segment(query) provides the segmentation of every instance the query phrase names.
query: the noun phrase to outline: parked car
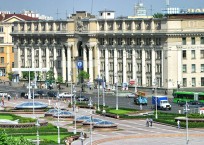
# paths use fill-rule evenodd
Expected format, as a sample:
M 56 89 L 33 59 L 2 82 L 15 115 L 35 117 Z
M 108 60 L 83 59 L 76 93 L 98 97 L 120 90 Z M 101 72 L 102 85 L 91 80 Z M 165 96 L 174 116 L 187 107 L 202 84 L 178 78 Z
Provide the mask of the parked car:
M 36 91 L 36 93 L 43 97 L 46 97 L 47 95 L 47 93 L 43 90 L 40 90 Z
M 74 94 L 71 94 L 67 92 L 64 92 L 59 94 L 59 98 L 70 98 L 74 96 Z
M 86 96 L 79 96 L 75 99 L 78 101 L 89 101 L 89 98 Z
M 57 97 L 58 95 L 58 93 L 54 91 L 48 91 L 47 94 L 48 97 Z
M 136 97 L 136 94 L 134 93 L 129 94 L 127 96 L 128 98 L 132 98 Z

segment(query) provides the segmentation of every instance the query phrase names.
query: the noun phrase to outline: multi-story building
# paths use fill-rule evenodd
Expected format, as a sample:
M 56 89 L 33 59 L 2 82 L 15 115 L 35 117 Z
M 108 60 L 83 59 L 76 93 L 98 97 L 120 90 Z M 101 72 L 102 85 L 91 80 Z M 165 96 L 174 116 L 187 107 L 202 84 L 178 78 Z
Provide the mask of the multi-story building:
M 3 80 L 8 80 L 8 73 L 10 73 L 12 68 L 13 66 L 14 68 L 14 56 L 13 41 L 12 36 L 9 34 L 14 30 L 13 26 L 13 23 L 14 21 L 37 20 L 36 18 L 30 18 L 30 17 L 18 14 L 11 14 L 8 12 L 0 12 L 1 13 L 0 16 L 0 79 Z
M 204 79 L 203 75 L 204 71 L 204 14 L 187 14 L 169 15 L 168 17 L 160 19 L 148 18 L 114 18 L 114 11 L 100 11 L 98 18 L 89 17 L 85 15 L 82 17 L 77 14 L 65 21 L 40 21 L 14 22 L 15 29 L 12 35 L 14 37 L 16 54 L 16 59 L 15 63 L 16 67 L 47 67 L 53 69 L 56 78 L 59 74 L 65 80 L 78 82 L 77 74 L 78 74 L 77 62 L 83 61 L 83 70 L 88 72 L 90 76 L 90 82 L 99 77 L 104 76 L 107 84 L 112 84 L 117 83 L 128 82 L 132 79 L 137 81 L 137 86 L 149 87 L 156 86 L 170 89 L 175 88 L 179 85 L 185 87 L 197 87 L 204 86 Z

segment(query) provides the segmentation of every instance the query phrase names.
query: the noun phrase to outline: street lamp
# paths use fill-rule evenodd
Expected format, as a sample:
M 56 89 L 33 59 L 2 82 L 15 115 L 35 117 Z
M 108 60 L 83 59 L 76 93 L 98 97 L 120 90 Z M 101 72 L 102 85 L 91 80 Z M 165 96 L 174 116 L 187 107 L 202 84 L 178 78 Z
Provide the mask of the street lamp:
M 100 104 L 99 99 L 99 86 L 100 88 L 99 79 L 99 74 L 98 76 L 98 111 L 100 111 L 99 102 Z
M 105 109 L 104 111 L 105 105 L 105 93 L 104 95 L 105 84 L 104 75 L 102 75 L 102 79 L 103 85 L 102 84 L 103 93 L 102 91 L 103 95 L 103 113 L 105 113 Z
M 80 135 L 81 145 L 83 145 L 83 141 L 85 140 L 84 133 L 85 132 L 81 132 Z
M 88 106 L 90 107 L 90 144 L 92 145 L 92 112 L 91 107 L 93 106 L 91 96 L 90 98 Z
M 74 133 L 75 135 L 77 131 L 76 124 L 76 100 L 75 95 L 76 91 L 74 87 L 74 123 L 75 121 L 74 126 Z M 71 97 L 72 97 L 72 96 L 71 95 Z
M 29 83 L 28 87 L 29 87 L 28 99 L 31 99 L 31 95 L 30 86 L 31 88 L 30 83 L 30 66 L 29 69 Z
M 186 115 L 186 145 L 187 145 L 189 141 L 188 132 L 188 113 L 189 107 L 188 109 L 189 106 L 186 100 L 185 110 L 184 108 Z
M 33 83 L 32 82 L 33 95 L 33 116 L 35 119 L 35 111 L 34 108 L 35 110 L 34 99 L 35 94 L 34 93 L 35 84 Z
M 155 79 L 155 87 L 154 94 L 155 92 L 155 97 L 156 101 L 155 99 L 156 103 L 156 107 L 155 105 L 156 109 L 156 111 L 155 118 L 158 119 L 157 109 L 158 111 L 157 104 L 157 96 L 156 98 L 157 92 L 157 79 Z
M 39 145 L 39 140 L 40 142 L 39 137 L 38 127 L 40 126 L 39 121 L 37 118 L 36 125 L 35 123 L 37 130 L 36 136 L 37 138 L 37 145 Z
M 73 92 L 72 89 L 73 89 L 72 84 L 72 72 L 70 70 L 71 82 L 71 106 L 73 104 L 72 97 Z
M 116 81 L 116 110 L 118 110 L 118 86 L 117 75 L 115 76 L 116 80 L 115 83 Z
M 59 123 L 59 119 L 60 107 L 59 109 L 60 106 L 59 102 L 56 103 L 56 107 L 58 111 L 57 115 L 58 113 L 58 119 L 57 123 L 58 133 L 58 144 L 60 144 L 60 130 Z

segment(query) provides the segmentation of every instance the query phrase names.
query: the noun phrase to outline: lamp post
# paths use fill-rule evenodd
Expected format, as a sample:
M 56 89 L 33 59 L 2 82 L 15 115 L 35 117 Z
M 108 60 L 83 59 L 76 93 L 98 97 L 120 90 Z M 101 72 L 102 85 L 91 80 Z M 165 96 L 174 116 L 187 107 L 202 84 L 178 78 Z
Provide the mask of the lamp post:
M 155 79 L 155 89 L 154 94 L 155 92 L 155 97 L 156 101 L 155 99 L 156 103 L 155 102 L 156 106 L 154 107 L 156 107 L 156 111 L 155 118 L 158 119 L 157 109 L 158 111 L 157 104 L 157 96 L 156 98 L 157 92 L 157 79 Z
M 37 145 L 39 145 L 39 136 L 38 127 L 40 126 L 39 121 L 37 118 L 36 125 L 35 123 L 37 130 L 36 136 L 37 138 Z
M 99 86 L 100 88 L 99 79 L 99 74 L 98 76 L 98 111 L 100 111 L 99 102 L 100 104 L 99 99 Z
M 117 75 L 115 76 L 116 80 L 116 110 L 118 110 L 118 86 Z
M 77 130 L 76 125 L 76 99 L 75 95 L 76 91 L 74 87 L 74 132 L 72 133 L 76 134 Z
M 88 104 L 90 108 L 90 144 L 92 145 L 92 112 L 91 107 L 93 106 L 91 97 L 90 96 L 89 104 Z
M 85 140 L 84 136 L 84 132 L 81 132 L 80 135 L 81 145 L 83 145 L 83 141 Z
M 58 114 L 57 126 L 58 130 L 58 144 L 60 144 L 60 133 L 59 120 L 59 116 L 60 110 L 59 106 L 60 106 L 59 102 L 56 103 L 56 107 L 58 111 L 57 115 Z
M 29 87 L 28 99 L 31 99 L 31 95 L 30 86 L 31 88 L 30 83 L 30 67 L 29 70 L 29 83 L 28 87 Z
M 189 111 L 188 106 L 189 108 L 187 101 L 186 102 L 185 109 L 184 109 L 186 113 L 186 145 L 187 145 L 189 141 L 188 132 L 188 109 Z
M 102 75 L 102 80 L 103 84 L 102 88 L 103 90 L 102 94 L 103 92 L 103 113 L 105 113 L 105 109 L 104 111 L 105 105 L 105 96 L 104 92 L 105 86 L 104 75 Z
M 72 72 L 70 72 L 71 80 L 71 106 L 73 104 L 72 97 L 73 92 L 72 81 Z
M 33 94 L 32 92 L 33 100 L 32 98 L 33 102 L 33 118 L 35 118 L 35 105 L 34 101 L 35 103 L 34 98 L 35 96 L 34 92 L 35 84 L 33 82 L 32 84 Z

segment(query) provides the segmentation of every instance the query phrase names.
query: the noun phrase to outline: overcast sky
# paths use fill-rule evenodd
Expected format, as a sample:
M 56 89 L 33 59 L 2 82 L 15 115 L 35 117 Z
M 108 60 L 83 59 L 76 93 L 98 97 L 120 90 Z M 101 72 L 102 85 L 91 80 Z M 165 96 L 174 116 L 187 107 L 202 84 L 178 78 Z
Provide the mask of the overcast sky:
M 107 9 L 108 10 L 113 10 L 116 12 L 116 16 L 129 16 L 134 15 L 134 10 L 133 12 L 134 4 L 138 3 L 138 1 L 142 1 L 147 9 L 149 15 L 151 12 L 151 6 L 152 8 L 152 13 L 161 12 L 161 10 L 165 8 L 165 6 L 166 0 L 0 0 L 0 11 L 9 11 L 13 12 L 18 13 L 24 10 L 30 10 L 49 16 L 53 16 L 51 17 L 57 18 L 57 8 L 58 10 L 58 18 L 60 18 L 65 19 L 66 13 L 68 14 L 72 14 L 74 9 L 74 11 L 80 11 L 84 10 L 88 12 L 92 12 L 92 14 L 97 15 L 98 15 L 98 11 Z M 171 7 L 188 8 L 200 8 L 204 9 L 204 0 L 170 0 L 170 5 Z M 92 4 L 93 1 L 93 6 Z

